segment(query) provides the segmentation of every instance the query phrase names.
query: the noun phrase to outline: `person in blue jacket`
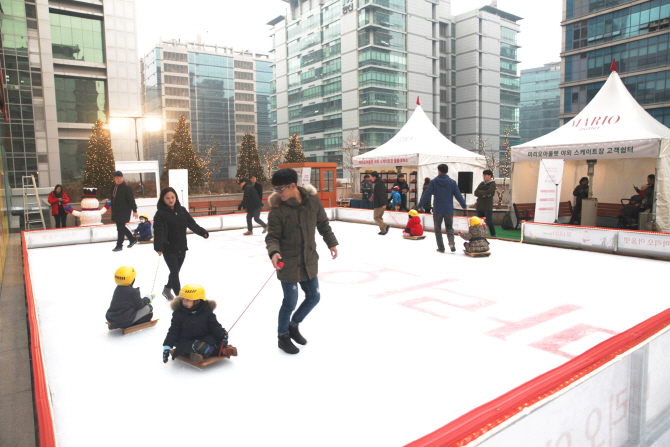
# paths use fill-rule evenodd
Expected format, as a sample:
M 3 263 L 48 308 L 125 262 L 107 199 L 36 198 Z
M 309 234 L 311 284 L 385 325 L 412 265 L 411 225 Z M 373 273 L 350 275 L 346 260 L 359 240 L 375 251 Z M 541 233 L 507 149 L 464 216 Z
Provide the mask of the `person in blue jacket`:
M 463 209 L 466 209 L 467 205 L 458 188 L 456 181 L 447 176 L 448 168 L 447 164 L 439 164 L 438 169 L 439 175 L 431 181 L 429 185 L 423 194 L 417 208 L 422 208 L 425 204 L 430 202 L 430 197 L 433 196 L 433 217 L 435 230 L 435 235 L 438 247 L 437 251 L 441 253 L 445 253 L 442 234 L 442 221 L 444 221 L 447 233 L 448 243 L 452 252 L 456 252 L 455 245 L 453 222 L 453 199 L 456 199 Z
M 399 211 L 397 207 L 399 203 L 401 208 L 402 206 L 402 200 L 401 195 L 399 191 L 399 186 L 394 186 L 392 190 L 391 206 L 391 210 L 394 210 Z
M 134 231 L 133 233 L 137 236 L 140 241 L 150 241 L 152 238 L 152 226 L 149 220 L 148 216 L 143 214 L 144 215 L 140 215 L 140 223 Z

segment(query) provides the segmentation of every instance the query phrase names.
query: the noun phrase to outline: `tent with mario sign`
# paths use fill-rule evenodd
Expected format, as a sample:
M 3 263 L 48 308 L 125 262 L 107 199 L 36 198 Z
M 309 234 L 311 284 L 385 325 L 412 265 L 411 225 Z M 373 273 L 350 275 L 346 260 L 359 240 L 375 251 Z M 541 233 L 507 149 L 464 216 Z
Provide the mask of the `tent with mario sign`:
M 458 172 L 465 171 L 473 172 L 475 182 L 480 179 L 483 171 L 486 167 L 485 157 L 457 146 L 441 134 L 422 109 L 417 98 L 417 106 L 410 118 L 400 131 L 390 140 L 381 146 L 371 151 L 353 158 L 354 167 L 359 170 L 387 170 L 394 169 L 400 166 L 404 168 L 402 172 L 406 173 L 416 170 L 417 174 L 418 198 L 425 177 L 433 178 L 438 175 L 437 168 L 439 164 L 444 163 L 449 166 L 448 176 L 457 180 Z M 468 204 L 474 203 L 476 198 L 470 194 L 466 197 Z
M 648 174 L 656 174 L 655 190 L 656 198 L 655 209 L 657 226 L 664 232 L 670 231 L 670 129 L 655 119 L 636 102 L 620 79 L 613 60 L 611 74 L 599 92 L 577 116 L 558 129 L 544 136 L 512 148 L 513 173 L 512 178 L 512 203 L 536 202 L 538 190 L 538 177 L 542 172 L 541 160 L 565 160 L 562 178 L 555 180 L 565 186 L 560 191 L 560 202 L 571 201 L 574 205 L 573 189 L 579 182 L 580 178 L 587 176 L 588 166 L 587 160 L 595 160 L 591 191 L 599 203 L 619 203 L 635 194 L 634 185 L 640 186 L 645 185 Z

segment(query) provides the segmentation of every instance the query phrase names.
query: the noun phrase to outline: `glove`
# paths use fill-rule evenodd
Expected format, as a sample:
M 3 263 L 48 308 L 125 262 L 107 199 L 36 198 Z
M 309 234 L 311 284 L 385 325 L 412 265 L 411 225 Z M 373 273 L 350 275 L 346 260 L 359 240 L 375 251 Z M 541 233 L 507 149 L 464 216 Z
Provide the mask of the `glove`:
M 150 310 L 150 312 L 153 312 L 153 307 L 150 303 L 146 304 L 149 306 Z
M 151 299 L 150 297 L 151 303 L 155 298 L 155 294 L 151 294 Z
M 226 330 L 224 328 L 223 330 L 223 334 L 221 342 L 222 342 L 223 347 L 227 347 L 228 343 L 228 334 Z
M 168 346 L 164 346 L 163 355 L 163 362 L 167 364 L 170 352 L 170 350 L 171 348 Z
M 207 239 L 209 238 L 209 232 L 208 234 L 207 230 L 203 236 L 206 240 Z
M 240 211 L 242 209 L 242 205 L 240 204 L 238 207 L 238 211 Z

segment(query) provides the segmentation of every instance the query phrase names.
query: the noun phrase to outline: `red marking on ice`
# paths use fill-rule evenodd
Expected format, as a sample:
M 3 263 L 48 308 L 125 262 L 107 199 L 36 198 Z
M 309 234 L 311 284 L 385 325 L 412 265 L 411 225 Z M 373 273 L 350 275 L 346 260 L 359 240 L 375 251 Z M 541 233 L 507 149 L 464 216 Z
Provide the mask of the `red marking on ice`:
M 459 292 L 447 289 L 443 289 L 435 287 L 434 289 L 439 290 L 453 294 L 473 299 L 475 301 L 471 304 L 465 305 L 453 303 L 445 302 L 452 306 L 466 310 L 473 311 L 496 304 L 497 302 L 488 299 Z
M 417 310 L 424 313 L 444 319 L 448 318 L 448 316 L 439 314 L 420 307 L 418 305 L 429 302 L 435 302 L 447 305 L 451 305 L 451 304 L 435 298 L 429 297 L 422 297 L 409 300 L 399 303 L 401 305 L 410 309 Z
M 530 344 L 529 346 L 571 359 L 576 356 L 562 351 L 561 352 L 560 348 L 594 333 L 602 332 L 611 335 L 616 335 L 618 332 L 581 323 L 574 326 L 547 337 L 537 342 Z
M 362 284 L 371 282 L 375 281 L 379 278 L 376 272 L 368 272 L 356 270 L 337 270 L 335 271 L 325 272 L 318 275 L 320 281 L 327 283 L 338 284 L 345 282 L 349 284 Z M 343 273 L 360 273 L 368 276 L 368 277 L 358 281 L 356 281 L 346 278 L 346 281 L 342 280 L 333 280 L 329 281 L 322 278 L 332 275 L 341 274 Z
M 399 273 L 416 277 L 420 277 L 421 275 L 409 272 L 390 268 L 386 266 L 381 266 L 374 264 L 372 264 L 368 263 L 368 265 L 372 266 L 378 269 L 377 273 L 390 272 Z
M 372 294 L 372 298 L 380 298 L 387 297 L 409 292 L 416 291 L 423 289 L 430 288 L 437 285 L 458 281 L 458 279 L 453 278 L 449 278 L 427 283 L 421 283 L 414 285 L 401 289 L 395 289 L 377 294 L 373 295 Z
M 580 306 L 572 305 L 563 305 L 518 321 L 516 322 L 511 322 L 492 317 L 491 319 L 505 324 L 505 326 L 489 331 L 486 334 L 506 341 L 506 337 L 520 331 L 533 327 L 551 320 L 582 308 Z

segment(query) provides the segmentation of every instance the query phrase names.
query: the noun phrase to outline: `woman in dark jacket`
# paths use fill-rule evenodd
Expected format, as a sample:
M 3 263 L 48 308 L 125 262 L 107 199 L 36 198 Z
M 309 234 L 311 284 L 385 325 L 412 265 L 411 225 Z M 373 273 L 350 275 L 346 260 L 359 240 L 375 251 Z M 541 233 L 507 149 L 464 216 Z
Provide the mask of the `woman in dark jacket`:
M 51 206 L 51 213 L 55 220 L 56 228 L 66 228 L 66 220 L 67 214 L 64 207 L 71 201 L 60 184 L 57 184 L 53 191 L 48 195 L 48 202 Z
M 425 192 L 430 184 L 432 178 L 426 177 L 424 181 L 424 184 L 422 190 L 422 197 Z M 424 206 L 423 209 L 425 213 L 430 214 L 432 209 L 431 201 L 429 199 Z
M 580 179 L 579 185 L 577 185 L 573 192 L 573 196 L 575 197 L 575 205 L 573 209 L 573 214 L 569 222 L 570 225 L 575 224 L 581 224 L 581 220 L 582 198 L 588 198 L 588 192 L 589 188 L 588 183 L 589 181 L 587 177 L 584 177 Z
M 162 189 L 157 205 L 157 211 L 154 217 L 154 249 L 160 256 L 164 255 L 164 259 L 170 271 L 168 282 L 164 287 L 162 294 L 168 300 L 173 300 L 172 290 L 176 296 L 181 289 L 179 277 L 179 272 L 184 261 L 186 252 L 188 250 L 186 232 L 187 228 L 205 239 L 209 237 L 208 232 L 197 224 L 185 208 L 180 205 L 176 192 L 172 187 Z

